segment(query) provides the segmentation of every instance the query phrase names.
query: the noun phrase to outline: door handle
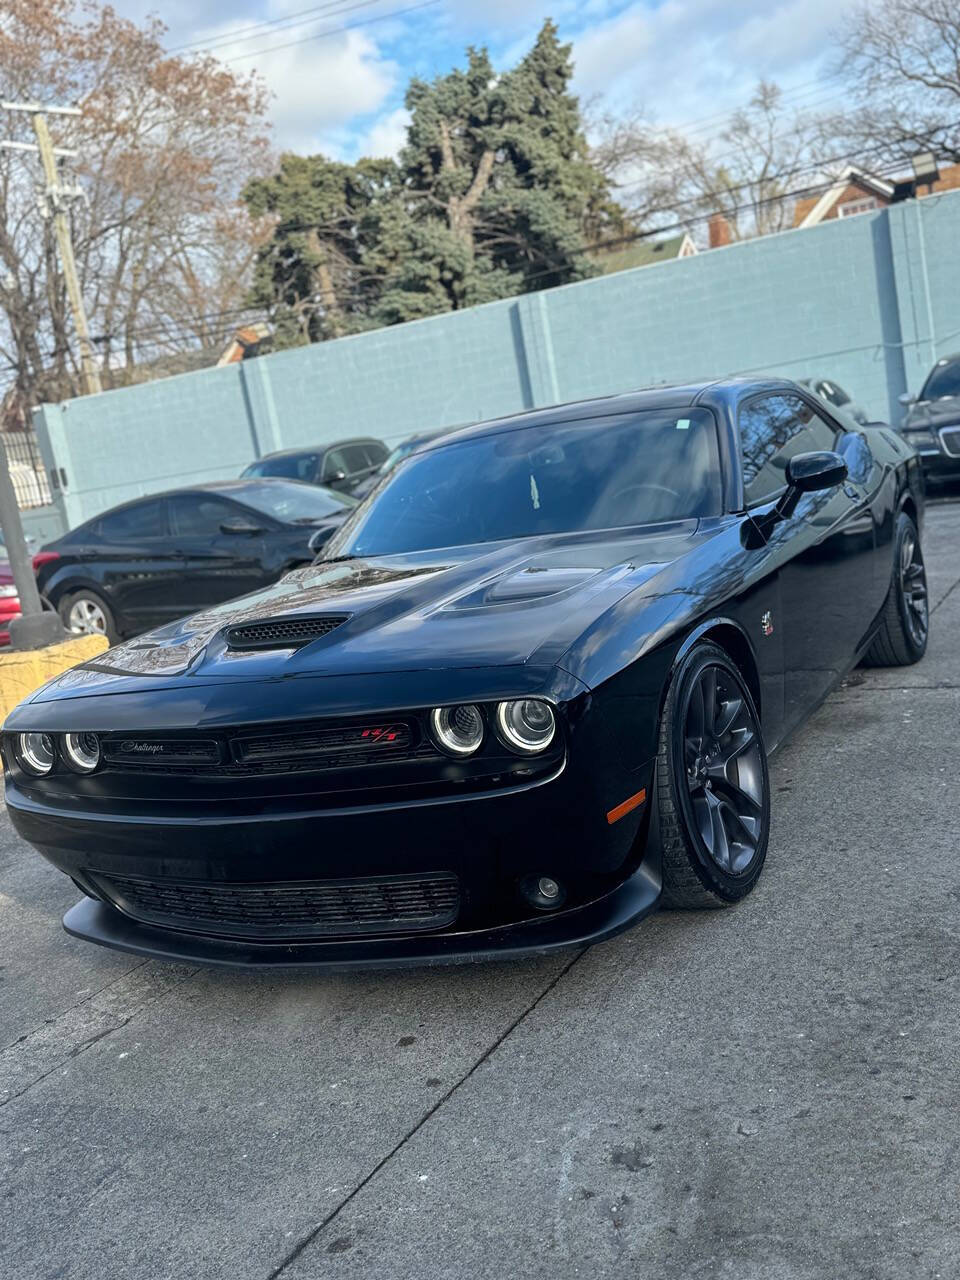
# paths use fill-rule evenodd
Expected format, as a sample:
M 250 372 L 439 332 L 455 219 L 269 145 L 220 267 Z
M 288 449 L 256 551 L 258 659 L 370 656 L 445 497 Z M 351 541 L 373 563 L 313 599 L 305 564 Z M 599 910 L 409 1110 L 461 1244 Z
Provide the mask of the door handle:
M 843 485 L 843 493 L 852 500 L 858 500 L 861 496 L 860 491 L 854 486 L 851 484 L 847 483 Z

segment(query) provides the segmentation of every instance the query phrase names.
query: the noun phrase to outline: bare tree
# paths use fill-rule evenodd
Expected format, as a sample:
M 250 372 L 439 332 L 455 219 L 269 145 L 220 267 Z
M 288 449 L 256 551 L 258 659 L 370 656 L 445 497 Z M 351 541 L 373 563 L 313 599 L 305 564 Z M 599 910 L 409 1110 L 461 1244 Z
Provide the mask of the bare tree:
M 57 143 L 80 151 L 75 178 L 85 197 L 71 206 L 75 252 L 91 328 L 103 353 L 105 386 L 128 380 L 135 365 L 163 352 L 180 351 L 217 340 L 243 306 L 256 247 L 265 231 L 238 201 L 244 182 L 269 164 L 265 125 L 266 95 L 257 79 L 237 76 L 210 57 L 174 58 L 163 53 L 163 24 L 151 19 L 142 28 L 92 0 L 76 7 L 70 0 L 6 0 L 0 14 L 0 97 L 79 104 L 83 116 L 54 122 Z M 73 394 L 78 388 L 70 319 L 49 226 L 38 207 L 40 172 L 31 155 L 7 152 L 0 161 L 0 361 L 11 369 L 21 398 L 31 402 Z M 29 120 L 10 116 L 5 123 L 6 135 L 29 140 Z
M 760 81 L 747 107 L 734 113 L 725 129 L 711 142 L 699 143 L 675 134 L 675 161 L 681 184 L 680 216 L 699 223 L 706 214 L 719 213 L 725 215 L 735 239 L 775 232 L 791 227 L 797 194 L 816 180 L 817 163 L 822 145 L 816 121 L 808 115 L 786 111 L 780 88 L 771 82 Z
M 842 50 L 841 68 L 846 72 L 855 108 L 826 122 L 831 133 L 840 134 L 870 155 L 872 165 L 903 162 L 919 151 L 933 150 L 941 157 L 960 163 L 960 4 L 955 0 L 883 0 L 870 4 L 862 3 L 850 16 L 838 34 Z

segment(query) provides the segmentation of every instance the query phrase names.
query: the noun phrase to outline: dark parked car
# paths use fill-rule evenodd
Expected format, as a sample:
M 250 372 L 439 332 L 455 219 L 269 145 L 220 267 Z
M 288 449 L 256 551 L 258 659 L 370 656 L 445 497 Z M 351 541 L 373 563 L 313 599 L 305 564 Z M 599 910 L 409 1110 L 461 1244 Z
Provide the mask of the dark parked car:
M 451 427 L 416 434 L 409 437 L 393 448 L 375 472 L 368 476 L 352 490 L 354 496 L 361 499 L 368 495 L 386 475 L 401 461 L 426 444 L 456 429 Z
M 864 409 L 853 401 L 849 394 L 832 379 L 816 377 L 798 380 L 800 385 L 810 390 L 824 401 L 829 408 L 840 410 L 850 418 L 861 425 L 865 425 L 870 421 L 870 417 Z
M 456 432 L 406 459 L 331 539 L 327 559 L 240 603 L 222 606 L 119 647 L 50 683 L 8 716 L 3 735 L 7 805 L 16 828 L 87 895 L 64 918 L 69 933 L 144 955 L 239 965 L 399 963 L 580 945 L 615 934 L 658 906 L 707 907 L 735 904 L 756 885 L 767 851 L 771 800 L 766 758 L 857 662 L 903 665 L 923 656 L 929 622 L 921 544 L 922 488 L 917 457 L 892 430 L 848 431 L 793 382 L 743 381 L 661 389 L 551 408 Z
M 901 397 L 901 402 L 909 408 L 901 428 L 902 435 L 920 454 L 923 470 L 929 483 L 960 480 L 960 353 L 939 360 L 929 374 L 918 397 L 907 395 Z
M 388 456 L 387 446 L 379 440 L 362 438 L 342 441 L 307 449 L 293 449 L 268 454 L 248 466 L 242 473 L 242 478 L 269 477 L 292 479 L 323 486 L 342 492 L 353 493 L 361 483 L 377 471 Z
M 58 610 L 66 628 L 73 633 L 105 633 L 111 642 L 272 584 L 287 571 L 314 558 L 309 544 L 329 537 L 356 503 L 350 496 L 285 480 L 233 481 L 182 489 L 138 499 L 103 513 L 42 548 L 33 558 L 40 592 Z

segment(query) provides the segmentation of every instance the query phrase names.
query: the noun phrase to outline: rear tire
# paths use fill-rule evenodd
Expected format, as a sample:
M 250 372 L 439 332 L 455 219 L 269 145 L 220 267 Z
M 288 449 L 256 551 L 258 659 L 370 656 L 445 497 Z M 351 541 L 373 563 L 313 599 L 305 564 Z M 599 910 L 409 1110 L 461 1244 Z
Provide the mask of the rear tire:
M 663 906 L 678 909 L 716 908 L 736 904 L 752 890 L 763 868 L 768 844 L 770 816 L 768 770 L 759 719 L 747 684 L 727 653 L 713 643 L 697 644 L 680 663 L 671 680 L 661 720 L 658 757 L 656 762 L 657 808 L 662 856 Z
M 117 642 L 119 638 L 113 613 L 106 601 L 97 593 L 90 589 L 82 589 L 66 595 L 59 602 L 58 611 L 65 630 L 72 635 L 83 635 L 96 634 L 105 635 L 111 645 Z
M 911 665 L 919 661 L 926 651 L 929 629 L 929 618 L 926 579 L 918 531 L 914 521 L 902 511 L 897 518 L 894 541 L 894 563 L 891 581 L 883 610 L 880 628 L 862 661 L 863 666 L 887 667 Z

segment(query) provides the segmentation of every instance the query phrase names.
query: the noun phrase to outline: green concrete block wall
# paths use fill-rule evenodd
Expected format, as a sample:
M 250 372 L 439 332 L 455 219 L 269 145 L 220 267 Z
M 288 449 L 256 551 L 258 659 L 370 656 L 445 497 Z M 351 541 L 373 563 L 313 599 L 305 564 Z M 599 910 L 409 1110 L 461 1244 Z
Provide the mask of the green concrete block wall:
M 66 479 L 55 504 L 68 527 L 130 497 L 194 482 L 235 476 L 249 460 L 274 449 L 329 441 L 351 435 L 375 435 L 392 444 L 415 431 L 493 417 L 531 407 L 654 384 L 746 373 L 832 377 L 877 420 L 900 422 L 899 394 L 917 390 L 934 357 L 960 348 L 960 198 L 957 192 L 631 271 L 435 318 L 44 408 L 36 416 L 46 463 Z

